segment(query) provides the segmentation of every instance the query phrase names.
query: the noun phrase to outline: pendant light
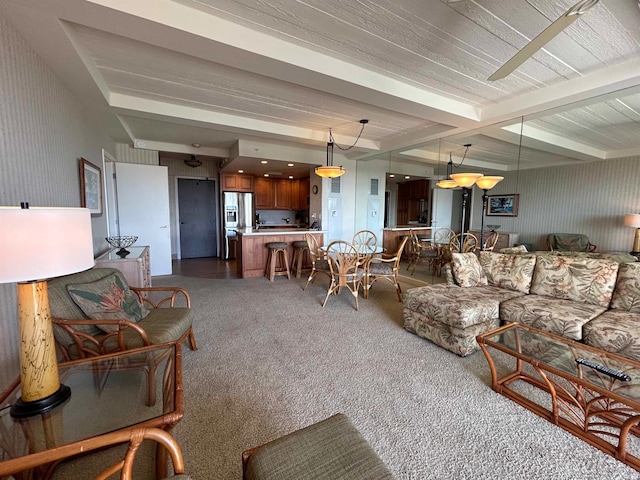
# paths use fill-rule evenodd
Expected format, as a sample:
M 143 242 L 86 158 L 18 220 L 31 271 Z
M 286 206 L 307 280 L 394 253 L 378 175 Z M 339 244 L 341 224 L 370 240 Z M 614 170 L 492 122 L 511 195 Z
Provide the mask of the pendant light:
M 345 170 L 343 166 L 333 166 L 333 155 L 334 145 L 338 147 L 340 150 L 347 151 L 355 147 L 363 132 L 365 125 L 369 122 L 366 118 L 359 121 L 361 125 L 361 129 L 354 143 L 348 147 L 343 147 L 334 142 L 331 129 L 329 129 L 329 141 L 327 144 L 327 158 L 325 166 L 320 166 L 315 168 L 316 175 L 325 178 L 335 178 L 344 174 Z

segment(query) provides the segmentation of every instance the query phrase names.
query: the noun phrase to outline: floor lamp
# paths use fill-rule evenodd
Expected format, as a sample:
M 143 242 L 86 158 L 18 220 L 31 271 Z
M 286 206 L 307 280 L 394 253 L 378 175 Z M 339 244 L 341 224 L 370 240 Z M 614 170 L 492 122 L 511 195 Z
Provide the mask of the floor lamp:
M 484 227 L 485 217 L 488 205 L 488 191 L 495 187 L 495 185 L 504 179 L 504 177 L 498 176 L 483 176 L 477 180 L 475 184 L 481 189 L 483 190 L 482 201 L 481 233 L 480 234 L 480 249 L 483 250 L 484 248 Z
M 83 208 L 30 208 L 26 202 L 19 207 L 0 207 L 0 283 L 17 283 L 18 317 L 20 333 L 20 363 L 21 397 L 11 408 L 12 417 L 22 418 L 44 413 L 65 402 L 71 394 L 69 387 L 60 384 L 53 331 L 51 320 L 46 279 L 86 270 L 94 265 L 90 210 Z

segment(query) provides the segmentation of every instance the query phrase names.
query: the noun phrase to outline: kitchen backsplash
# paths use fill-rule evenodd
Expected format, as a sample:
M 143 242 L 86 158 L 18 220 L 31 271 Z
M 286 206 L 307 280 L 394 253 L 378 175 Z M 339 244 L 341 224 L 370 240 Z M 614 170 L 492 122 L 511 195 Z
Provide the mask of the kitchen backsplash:
M 261 224 L 268 225 L 295 224 L 297 223 L 308 224 L 308 213 L 305 209 L 304 211 L 286 210 L 257 210 Z M 299 217 L 299 222 L 296 221 L 297 214 Z

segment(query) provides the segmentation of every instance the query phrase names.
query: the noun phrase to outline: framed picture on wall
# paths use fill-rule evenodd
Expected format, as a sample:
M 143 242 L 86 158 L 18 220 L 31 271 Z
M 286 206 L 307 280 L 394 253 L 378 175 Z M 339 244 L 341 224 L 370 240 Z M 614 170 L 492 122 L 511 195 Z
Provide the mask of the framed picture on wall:
M 505 195 L 489 195 L 486 216 L 505 216 L 516 217 L 518 214 L 519 194 L 509 194 Z
M 92 216 L 102 216 L 103 212 L 102 176 L 101 169 L 81 157 L 80 162 L 81 199 L 81 206 L 89 209 Z

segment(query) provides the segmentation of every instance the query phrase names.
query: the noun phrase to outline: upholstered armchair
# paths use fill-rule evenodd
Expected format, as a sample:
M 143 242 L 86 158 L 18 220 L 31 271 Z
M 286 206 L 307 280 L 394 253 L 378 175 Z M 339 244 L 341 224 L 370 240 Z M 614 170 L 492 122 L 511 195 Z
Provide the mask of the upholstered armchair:
M 594 252 L 597 250 L 597 246 L 592 244 L 589 240 L 587 235 L 581 234 L 552 233 L 547 236 L 547 246 L 550 251 L 571 251 L 590 252 Z

